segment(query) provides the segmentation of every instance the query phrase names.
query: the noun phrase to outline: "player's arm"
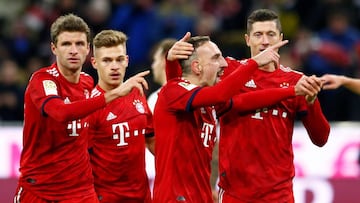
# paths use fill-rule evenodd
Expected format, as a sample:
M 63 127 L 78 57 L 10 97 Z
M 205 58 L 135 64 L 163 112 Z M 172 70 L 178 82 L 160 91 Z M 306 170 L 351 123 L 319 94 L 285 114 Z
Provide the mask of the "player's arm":
M 322 80 L 314 75 L 308 77 L 304 77 L 299 80 L 304 80 L 308 83 L 305 84 L 306 87 L 314 90 L 315 92 L 312 94 L 305 95 L 306 104 L 307 106 L 307 110 L 303 116 L 302 121 L 307 131 L 310 138 L 314 144 L 321 147 L 326 144 L 330 131 L 330 126 L 327 120 L 323 114 L 320 104 L 316 96 L 321 89 L 323 82 Z
M 346 76 L 329 74 L 326 74 L 320 78 L 324 81 L 324 84 L 323 89 L 327 90 L 332 89 L 336 89 L 342 86 L 346 88 L 355 93 L 360 95 L 360 79 L 352 78 Z
M 305 127 L 312 142 L 316 145 L 320 147 L 326 144 L 330 131 L 330 125 L 329 123 L 322 112 L 322 110 L 319 102 L 316 98 L 313 104 L 308 104 L 308 109 L 306 113 L 302 118 L 302 121 Z
M 108 103 L 119 97 L 127 95 L 133 88 L 138 88 L 143 95 L 143 87 L 147 88 L 147 84 L 144 78 L 145 75 L 149 74 L 149 71 L 144 71 L 130 78 L 124 83 L 118 87 L 98 97 L 88 99 L 84 100 L 76 101 L 69 103 L 65 103 L 59 96 L 55 95 L 50 96 L 43 100 L 41 107 L 41 112 L 45 115 L 49 116 L 60 122 L 70 121 L 84 117 L 103 107 Z M 52 85 L 57 85 L 54 81 Z
M 165 57 L 166 59 L 166 69 L 165 67 L 166 72 L 166 76 L 167 80 L 169 80 L 173 78 L 180 77 L 182 76 L 182 70 L 178 60 L 182 59 L 186 59 L 192 54 L 193 50 L 193 45 L 187 42 L 190 38 L 191 36 L 190 32 L 187 32 L 183 37 L 183 38 L 176 42 L 169 50 Z
M 30 94 L 30 98 L 32 102 L 40 111 L 43 116 L 48 116 L 60 122 L 64 122 L 82 118 L 93 112 L 98 109 L 104 107 L 106 103 L 104 96 L 100 97 L 92 98 L 88 100 L 84 100 L 72 101 L 66 102 L 59 94 L 58 90 L 60 87 L 54 78 L 48 74 L 37 74 L 32 76 L 32 77 L 27 88 Z
M 299 80 L 296 85 L 288 88 L 273 88 L 261 90 L 245 93 L 239 94 L 233 98 L 233 109 L 240 111 L 249 111 L 264 107 L 273 105 L 285 99 L 296 96 L 305 95 L 315 97 L 321 89 L 321 81 L 314 76 L 309 77 L 304 75 Z
M 125 96 L 131 92 L 133 88 L 137 88 L 140 92 L 141 95 L 144 95 L 144 88 L 147 89 L 148 89 L 148 84 L 144 77 L 150 73 L 150 71 L 148 70 L 139 73 L 133 76 L 126 80 L 126 81 L 116 88 L 106 92 L 104 95 L 106 103 L 108 103 L 119 97 Z
M 49 116 L 56 120 L 60 122 L 64 122 L 82 118 L 105 106 L 106 104 L 104 96 L 101 96 L 84 100 L 77 101 L 70 103 L 66 104 L 61 98 L 56 96 L 53 96 L 46 99 L 42 104 L 41 111 L 44 116 Z
M 182 75 L 182 70 L 178 60 L 172 61 L 170 61 L 166 59 L 166 69 L 165 67 L 166 75 L 166 80 L 168 81 L 174 78 L 181 77 Z
M 241 93 L 237 95 L 232 98 L 232 105 L 231 109 L 234 110 L 238 111 L 243 112 L 249 111 L 264 107 L 273 105 L 281 101 L 282 100 L 296 96 L 294 87 L 291 87 L 287 88 L 272 88 L 268 89 L 249 92 L 245 93 Z
M 250 77 L 258 68 L 258 64 L 254 60 L 250 59 L 246 63 L 239 65 L 242 66 L 236 69 L 236 70 L 224 79 L 219 82 L 213 86 L 209 87 L 204 87 L 195 92 L 190 106 L 194 108 L 204 106 L 209 106 L 221 103 L 228 101 L 231 97 L 240 91 L 244 84 L 248 81 Z

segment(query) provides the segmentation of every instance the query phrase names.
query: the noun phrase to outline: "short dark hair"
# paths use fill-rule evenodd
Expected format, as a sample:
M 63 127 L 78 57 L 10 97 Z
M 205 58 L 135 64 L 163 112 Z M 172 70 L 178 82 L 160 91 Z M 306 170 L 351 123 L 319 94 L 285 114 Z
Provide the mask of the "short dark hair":
M 188 73 L 192 70 L 190 69 L 191 63 L 192 61 L 197 58 L 197 51 L 196 53 L 197 48 L 210 41 L 210 37 L 208 36 L 194 36 L 196 37 L 191 37 L 187 42 L 193 45 L 194 50 L 192 54 L 186 59 L 183 59 L 179 60 L 179 62 L 182 68 L 182 72 L 184 73 Z
M 252 25 L 256 22 L 273 21 L 275 21 L 277 27 L 281 34 L 282 32 L 282 27 L 280 22 L 279 17 L 277 13 L 269 9 L 260 9 L 253 11 L 249 16 L 247 20 L 247 33 L 249 34 L 252 29 Z
M 90 42 L 91 34 L 90 29 L 87 23 L 80 17 L 74 14 L 67 14 L 62 16 L 61 16 L 56 19 L 51 26 L 50 34 L 51 40 L 54 44 L 56 44 L 58 39 L 58 36 L 63 32 L 67 32 L 65 31 L 72 32 L 82 32 L 86 34 L 88 44 Z

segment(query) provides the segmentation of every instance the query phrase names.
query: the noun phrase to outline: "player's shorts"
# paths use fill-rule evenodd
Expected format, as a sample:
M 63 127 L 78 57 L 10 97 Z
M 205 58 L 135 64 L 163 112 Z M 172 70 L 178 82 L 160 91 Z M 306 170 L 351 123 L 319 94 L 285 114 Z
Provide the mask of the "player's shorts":
M 95 193 L 89 196 L 85 196 L 76 198 L 74 198 L 63 200 L 56 201 L 52 200 L 48 200 L 41 198 L 38 196 L 28 191 L 24 190 L 24 188 L 22 187 L 18 187 L 16 191 L 16 193 L 14 197 L 14 203 L 99 203 L 98 199 Z
M 129 197 L 125 196 L 117 195 L 113 193 L 109 193 L 105 191 L 97 192 L 99 203 L 103 203 L 101 202 L 108 203 L 116 203 L 120 202 L 133 203 L 152 203 L 150 190 L 148 190 L 147 195 L 146 193 L 144 197 L 137 197 L 139 198 L 133 197 Z M 139 195 L 142 196 L 144 195 Z
M 231 195 L 221 188 L 219 189 L 218 198 L 218 203 L 244 203 L 253 202 L 255 201 L 248 201 L 240 200 Z M 267 202 L 279 202 L 290 203 L 294 203 L 294 199 L 292 198 L 291 198 L 287 200 L 278 200 L 274 201 L 264 200 L 257 200 L 256 202 L 262 202 L 260 203 Z
M 227 193 L 221 188 L 219 188 L 218 199 L 218 203 L 246 203 L 241 201 L 240 200 L 235 198 L 231 196 Z

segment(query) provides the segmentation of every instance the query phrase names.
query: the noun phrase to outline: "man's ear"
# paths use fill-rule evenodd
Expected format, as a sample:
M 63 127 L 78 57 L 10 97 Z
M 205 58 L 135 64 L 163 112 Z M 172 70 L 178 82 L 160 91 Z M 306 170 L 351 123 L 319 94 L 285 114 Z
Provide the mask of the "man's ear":
M 97 64 L 95 57 L 91 57 L 90 60 L 93 68 L 96 69 L 97 69 L 96 66 L 96 62 Z
M 192 60 L 191 67 L 192 71 L 197 75 L 201 74 L 202 70 L 202 66 L 200 65 L 199 61 L 195 60 L 193 62 Z
M 250 38 L 248 34 L 245 34 L 244 36 L 247 46 L 250 47 L 249 44 L 249 38 Z
M 52 41 L 50 45 L 51 50 L 54 55 L 58 55 L 56 53 L 56 46 Z

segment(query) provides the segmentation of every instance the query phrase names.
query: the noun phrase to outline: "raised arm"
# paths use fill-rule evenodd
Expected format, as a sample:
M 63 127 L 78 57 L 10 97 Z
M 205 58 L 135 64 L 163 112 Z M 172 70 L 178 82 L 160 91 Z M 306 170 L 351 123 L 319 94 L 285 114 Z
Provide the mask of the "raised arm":
M 166 56 L 166 69 L 165 67 L 166 72 L 166 76 L 167 80 L 178 77 L 181 77 L 182 73 L 182 70 L 180 65 L 178 61 L 180 59 L 187 59 L 192 53 L 194 49 L 192 45 L 193 44 L 191 44 L 187 42 L 190 38 L 191 36 L 190 32 L 187 32 L 183 37 L 183 38 L 176 42 L 171 48 L 168 52 Z
M 336 89 L 342 86 L 346 88 L 355 93 L 360 95 L 360 79 L 351 78 L 346 76 L 330 74 L 326 74 L 320 78 L 324 81 L 324 84 L 323 89 L 325 90 Z

